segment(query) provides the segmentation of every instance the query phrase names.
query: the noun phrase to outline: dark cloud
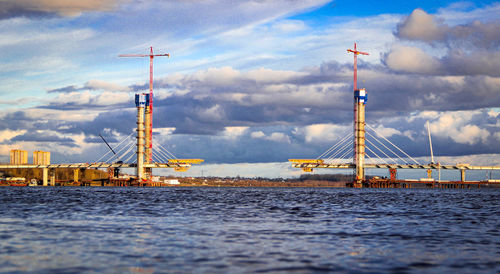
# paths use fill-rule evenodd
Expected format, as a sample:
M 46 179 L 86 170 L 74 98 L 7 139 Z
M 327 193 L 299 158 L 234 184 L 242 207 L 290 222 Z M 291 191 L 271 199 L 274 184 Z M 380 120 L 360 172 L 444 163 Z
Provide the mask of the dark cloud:
M 120 109 L 113 111 L 107 111 L 100 113 L 97 117 L 92 120 L 88 121 L 74 121 L 76 122 L 68 121 L 63 123 L 64 129 L 59 130 L 60 132 L 74 134 L 84 134 L 87 136 L 97 136 L 103 133 L 105 129 L 110 129 L 114 130 L 119 133 L 122 133 L 126 135 L 130 134 L 136 127 L 136 123 L 135 112 L 128 109 Z M 104 134 L 105 137 L 110 136 L 105 134 Z
M 156 134 L 155 138 L 179 157 L 205 158 L 209 163 L 266 162 L 285 161 L 289 158 L 316 157 L 338 140 L 325 140 L 320 135 L 311 141 L 300 129 L 317 124 L 342 125 L 348 128 L 352 123 L 352 65 L 326 62 L 316 67 L 298 72 L 259 70 L 243 72 L 228 68 L 203 71 L 188 75 L 168 77 L 157 81 L 156 90 L 154 126 L 158 128 L 176 128 L 173 135 L 164 136 Z M 372 65 L 360 62 L 359 71 L 359 84 L 367 88 L 368 94 L 366 113 L 368 123 L 372 125 L 382 125 L 398 132 L 389 139 L 415 157 L 428 155 L 428 143 L 423 126 L 426 120 L 447 129 L 436 132 L 433 138 L 436 155 L 458 155 L 482 153 L 500 153 L 497 138 L 499 117 L 488 115 L 486 109 L 500 106 L 500 88 L 496 79 L 481 75 L 461 77 L 447 77 L 398 72 L 383 65 Z M 62 136 L 85 135 L 84 143 L 103 143 L 97 135 L 102 134 L 113 144 L 119 141 L 118 136 L 127 136 L 135 129 L 136 111 L 131 101 L 105 107 L 96 118 L 88 121 L 53 120 L 45 121 L 30 118 L 25 112 L 11 113 L 1 120 L 0 125 L 10 129 L 25 129 L 29 132 L 41 128 L 57 132 Z M 97 107 L 87 103 L 53 102 L 42 108 L 79 111 Z M 36 138 L 31 135 L 20 135 L 10 141 L 33 140 L 71 143 L 67 138 L 50 136 Z M 447 117 L 450 121 L 463 119 L 470 110 L 476 114 L 460 123 L 448 124 L 438 119 L 457 110 L 466 112 Z M 227 131 L 227 127 L 249 127 L 244 133 L 233 138 Z M 97 152 L 107 152 L 104 144 L 88 155 L 89 159 L 95 160 Z M 436 111 L 431 115 L 419 115 L 424 111 Z
M 48 12 L 32 10 L 27 9 L 20 7 L 16 7 L 10 3 L 2 2 L 0 4 L 0 20 L 2 19 L 6 19 L 16 17 L 25 17 L 36 18 L 51 17 L 56 15 L 56 14 L 52 12 Z
M 44 1 L 32 0 L 18 0 L 14 1 L 4 1 L 0 2 L 0 19 L 16 17 L 41 17 L 64 16 L 74 16 L 80 14 L 81 12 L 98 11 L 106 11 L 115 8 L 118 4 L 119 0 L 107 0 L 103 1 L 93 0 L 82 1 L 74 0 L 61 1 L 53 0 Z
M 413 40 L 420 41 L 447 53 L 441 57 L 435 57 L 416 47 L 396 47 L 383 56 L 383 62 L 390 68 L 399 72 L 433 75 L 485 75 L 495 77 L 500 77 L 500 20 L 489 22 L 483 22 L 476 20 L 466 24 L 454 26 L 449 26 L 442 20 L 420 9 L 416 9 L 398 25 L 394 35 L 401 40 Z
M 66 137 L 61 137 L 58 135 L 42 132 L 34 132 L 30 131 L 26 133 L 15 137 L 10 140 L 12 142 L 20 142 L 18 141 L 27 142 L 39 142 L 43 143 L 50 142 L 62 144 L 62 145 L 70 147 L 77 147 L 73 139 Z
M 32 129 L 32 125 L 37 120 L 30 117 L 23 111 L 16 111 L 11 113 L 7 113 L 1 120 L 0 118 L 0 129 L 20 130 L 25 129 Z
M 47 93 L 67 93 L 84 90 L 84 88 L 79 88 L 75 85 L 70 85 L 65 87 L 53 89 L 47 90 Z
M 100 143 L 105 144 L 102 138 L 99 136 L 97 136 L 89 135 L 85 137 L 84 142 L 89 143 Z M 119 140 L 114 136 L 104 136 L 103 134 L 104 139 L 109 143 L 113 143 L 121 141 Z
M 303 72 L 294 74 L 278 73 L 270 79 L 263 77 L 270 72 L 255 73 L 255 71 L 246 73 L 224 70 L 212 71 L 209 78 L 206 74 L 199 77 L 191 75 L 175 80 L 167 78 L 158 81 L 157 90 L 172 93 L 167 98 L 160 93 L 155 100 L 155 111 L 154 124 L 158 127 L 176 127 L 175 134 L 217 135 L 229 126 L 261 126 L 292 125 L 301 126 L 320 123 L 349 123 L 352 119 L 352 86 L 349 65 L 341 65 L 335 62 L 329 62 Z M 470 76 L 459 79 L 445 79 L 428 75 L 419 75 L 396 73 L 380 65 L 370 65 L 361 63 L 359 72 L 360 84 L 367 87 L 369 99 L 367 106 L 367 117 L 374 120 L 403 115 L 413 112 L 427 110 L 442 111 L 469 110 L 500 106 L 500 88 L 493 79 L 483 76 Z M 100 128 L 115 128 L 121 133 L 129 132 L 135 125 L 135 113 L 132 102 L 103 106 L 79 103 L 53 102 L 43 108 L 66 110 L 101 108 L 102 112 L 95 120 L 87 122 L 66 122 L 64 132 L 98 134 Z M 234 77 L 227 77 L 229 73 L 234 73 Z M 185 90 L 190 92 L 176 92 Z
M 478 20 L 463 25 L 451 26 L 445 24 L 443 20 L 431 15 L 420 9 L 416 9 L 398 25 L 394 35 L 400 39 L 417 40 L 429 43 L 444 43 L 451 47 L 456 46 L 470 46 L 486 49 L 496 49 L 500 44 L 500 21 L 496 21 L 484 23 Z

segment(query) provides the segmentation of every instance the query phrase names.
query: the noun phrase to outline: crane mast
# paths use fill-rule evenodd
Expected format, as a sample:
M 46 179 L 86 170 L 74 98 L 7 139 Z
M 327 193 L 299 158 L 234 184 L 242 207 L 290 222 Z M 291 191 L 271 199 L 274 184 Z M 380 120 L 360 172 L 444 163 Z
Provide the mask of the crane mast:
M 348 49 L 347 52 L 349 53 L 353 53 L 354 57 L 354 75 L 353 79 L 354 99 L 354 148 L 353 161 L 356 167 L 355 172 L 355 181 L 354 183 L 355 187 L 361 187 L 363 181 L 365 177 L 364 170 L 365 142 L 365 106 L 367 99 L 366 89 L 357 89 L 357 55 L 369 55 L 369 53 L 358 51 L 356 43 L 354 43 L 354 50 Z
M 163 56 L 170 57 L 170 54 L 154 54 L 153 47 L 150 47 L 150 54 L 123 54 L 118 57 L 149 57 L 150 63 L 149 91 L 149 101 L 145 108 L 144 122 L 145 126 L 145 163 L 153 163 L 152 154 L 152 146 L 153 142 L 152 138 L 153 134 L 153 63 L 154 57 L 158 57 Z M 151 169 L 149 169 L 145 172 L 150 176 L 151 174 Z

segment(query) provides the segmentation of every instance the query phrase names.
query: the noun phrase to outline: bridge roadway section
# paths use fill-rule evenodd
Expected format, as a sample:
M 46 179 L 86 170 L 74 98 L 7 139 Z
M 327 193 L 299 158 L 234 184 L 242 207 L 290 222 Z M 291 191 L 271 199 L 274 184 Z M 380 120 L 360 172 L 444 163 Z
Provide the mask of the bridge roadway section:
M 44 186 L 48 185 L 49 170 L 61 168 L 87 169 L 92 168 L 134 168 L 138 166 L 133 163 L 74 163 L 72 164 L 58 164 L 40 165 L 26 164 L 22 165 L 0 164 L 0 169 L 43 169 L 43 184 Z M 189 163 L 148 163 L 143 165 L 146 168 L 187 168 L 191 166 Z
M 500 166 L 475 166 L 467 164 L 448 165 L 432 164 L 369 164 L 365 164 L 363 168 L 372 168 L 370 169 L 378 168 L 376 169 L 386 168 L 390 170 L 405 169 L 433 169 L 437 170 L 441 169 L 446 170 L 460 170 L 461 174 L 461 181 L 465 183 L 465 170 L 500 170 Z M 292 163 L 292 167 L 296 168 L 300 168 L 306 171 L 311 172 L 315 168 L 322 168 L 345 169 L 352 169 L 356 168 L 356 165 L 352 163 L 343 163 L 339 164 L 331 163 L 313 162 L 309 163 L 305 162 L 298 163 Z
M 365 164 L 364 167 L 367 168 L 376 168 L 399 169 L 436 169 L 459 170 L 500 170 L 500 166 L 473 166 L 466 164 L 449 165 L 429 164 L 421 165 L 423 164 Z M 356 167 L 356 165 L 352 163 L 344 163 L 340 164 L 328 163 L 292 163 L 292 167 L 297 168 L 324 168 L 347 169 L 351 169 Z

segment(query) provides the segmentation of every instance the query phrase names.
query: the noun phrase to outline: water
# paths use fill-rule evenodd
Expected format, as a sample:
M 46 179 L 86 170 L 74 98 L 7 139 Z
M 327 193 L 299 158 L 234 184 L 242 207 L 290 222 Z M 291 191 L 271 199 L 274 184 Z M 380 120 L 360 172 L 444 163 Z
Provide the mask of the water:
M 314 272 L 400 272 L 424 272 L 499 273 L 500 266 L 500 189 L 449 190 L 433 189 L 388 189 L 270 188 L 143 188 L 1 187 L 0 195 L 0 272 L 70 272 L 144 273 L 161 272 L 177 273 L 196 272 L 206 273 L 277 272 L 309 273 Z

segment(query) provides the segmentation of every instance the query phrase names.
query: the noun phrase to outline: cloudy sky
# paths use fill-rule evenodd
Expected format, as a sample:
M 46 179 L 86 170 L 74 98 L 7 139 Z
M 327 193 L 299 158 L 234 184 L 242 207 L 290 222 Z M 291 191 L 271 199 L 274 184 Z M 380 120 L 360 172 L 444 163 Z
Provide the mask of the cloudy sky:
M 452 163 L 468 161 L 474 164 L 500 165 L 500 2 L 490 1 L 459 2 L 451 1 L 386 1 L 382 4 L 366 1 L 295 0 L 201 1 L 107 0 L 103 1 L 17 0 L 0 0 L 0 162 L 7 162 L 10 148 L 52 151 L 52 162 L 96 162 L 108 149 L 99 138 L 100 133 L 115 146 L 134 131 L 136 114 L 133 95 L 147 90 L 150 61 L 146 58 L 119 58 L 118 54 L 147 53 L 151 45 L 157 53 L 170 53 L 172 58 L 155 58 L 155 79 L 154 140 L 179 158 L 204 158 L 206 163 L 185 174 L 193 174 L 259 176 L 298 176 L 300 172 L 289 167 L 288 158 L 316 158 L 352 131 L 352 56 L 345 51 L 357 41 L 359 49 L 371 54 L 359 58 L 359 86 L 368 90 L 367 124 L 420 162 L 430 162 L 426 122 L 430 123 L 434 152 L 438 161 Z

